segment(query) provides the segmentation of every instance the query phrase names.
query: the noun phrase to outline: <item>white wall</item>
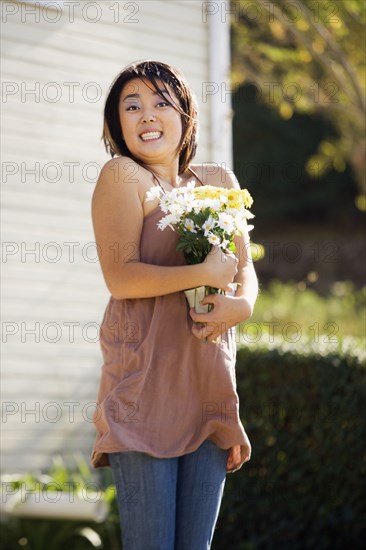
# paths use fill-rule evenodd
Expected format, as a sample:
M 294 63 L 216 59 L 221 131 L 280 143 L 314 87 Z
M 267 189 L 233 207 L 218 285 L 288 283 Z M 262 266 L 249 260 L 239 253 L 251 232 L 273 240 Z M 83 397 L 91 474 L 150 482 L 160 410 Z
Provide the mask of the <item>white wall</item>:
M 95 432 L 91 422 L 101 365 L 97 330 L 109 297 L 96 258 L 90 211 L 90 201 L 99 168 L 108 158 L 100 141 L 103 105 L 108 87 L 118 72 L 129 62 L 148 57 L 171 63 L 183 70 L 196 93 L 200 106 L 200 145 L 197 162 L 209 161 L 212 148 L 210 141 L 210 101 L 202 101 L 202 83 L 210 80 L 209 59 L 209 20 L 202 17 L 202 2 L 190 0 L 174 1 L 147 1 L 119 2 L 119 14 L 115 2 L 81 2 L 73 14 L 60 2 L 2 2 L 2 77 L 3 85 L 2 108 L 2 263 L 3 285 L 2 324 L 2 470 L 8 472 L 48 468 L 53 454 L 61 453 L 68 462 L 81 450 L 88 458 Z

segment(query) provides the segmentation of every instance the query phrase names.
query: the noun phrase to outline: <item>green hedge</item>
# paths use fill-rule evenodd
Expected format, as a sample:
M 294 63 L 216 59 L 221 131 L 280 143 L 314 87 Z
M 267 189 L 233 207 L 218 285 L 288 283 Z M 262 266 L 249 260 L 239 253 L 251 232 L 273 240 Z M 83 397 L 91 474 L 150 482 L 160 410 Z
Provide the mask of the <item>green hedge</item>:
M 242 347 L 237 354 L 237 383 L 241 406 L 241 416 L 252 444 L 252 458 L 238 472 L 228 475 L 221 509 L 212 550 L 287 549 L 355 549 L 363 547 L 366 533 L 365 434 L 365 362 L 357 351 L 339 351 L 336 347 L 316 350 L 310 345 L 301 349 L 295 345 L 274 345 L 270 348 Z

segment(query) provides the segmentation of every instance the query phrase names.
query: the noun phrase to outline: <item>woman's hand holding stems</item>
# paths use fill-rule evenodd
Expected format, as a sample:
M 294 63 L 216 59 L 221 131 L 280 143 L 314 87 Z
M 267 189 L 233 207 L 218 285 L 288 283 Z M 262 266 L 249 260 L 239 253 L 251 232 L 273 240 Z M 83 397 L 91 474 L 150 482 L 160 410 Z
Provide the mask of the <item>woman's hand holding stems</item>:
M 214 249 L 209 253 L 206 259 L 208 265 L 219 277 L 223 277 L 222 282 L 215 287 L 225 290 L 232 290 L 224 285 L 226 277 L 232 277 L 230 282 L 235 279 L 239 286 L 235 296 L 229 296 L 222 294 L 212 294 L 205 297 L 200 303 L 205 304 L 213 304 L 213 308 L 210 312 L 198 315 L 192 307 L 189 314 L 193 320 L 192 331 L 197 338 L 214 342 L 221 334 L 242 321 L 247 319 L 251 316 L 258 291 L 258 284 L 248 247 L 249 239 L 247 235 L 236 239 L 236 246 L 239 259 L 233 254 L 218 254 Z M 241 468 L 244 463 L 250 460 L 251 452 L 251 446 L 248 437 L 245 445 L 234 445 L 228 451 L 227 472 L 232 473 Z M 218 260 L 226 265 L 226 271 L 218 261 Z

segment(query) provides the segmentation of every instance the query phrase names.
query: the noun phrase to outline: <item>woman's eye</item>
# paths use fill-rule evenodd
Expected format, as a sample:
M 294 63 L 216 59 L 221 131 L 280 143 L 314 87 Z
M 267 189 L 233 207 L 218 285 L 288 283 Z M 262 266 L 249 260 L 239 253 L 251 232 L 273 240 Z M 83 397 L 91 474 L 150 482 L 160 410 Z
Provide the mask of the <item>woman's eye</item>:
M 126 111 L 130 111 L 137 110 L 138 108 L 138 106 L 136 105 L 132 105 L 128 107 L 127 106 Z
M 169 103 L 165 101 L 162 101 L 158 103 L 158 107 L 163 106 L 161 107 L 169 106 Z

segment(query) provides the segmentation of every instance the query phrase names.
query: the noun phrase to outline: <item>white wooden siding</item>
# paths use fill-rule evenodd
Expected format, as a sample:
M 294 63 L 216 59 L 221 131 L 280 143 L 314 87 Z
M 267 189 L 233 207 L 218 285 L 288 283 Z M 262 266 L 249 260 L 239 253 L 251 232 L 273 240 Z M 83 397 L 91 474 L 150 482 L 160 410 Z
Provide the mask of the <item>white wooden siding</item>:
M 94 438 L 94 429 L 90 420 L 96 395 L 102 361 L 95 327 L 101 323 L 108 297 L 98 262 L 92 262 L 94 238 L 90 213 L 90 201 L 97 172 L 90 163 L 102 166 L 108 159 L 100 140 L 104 100 L 111 81 L 128 62 L 149 57 L 170 63 L 182 69 L 195 91 L 200 106 L 200 145 L 196 162 L 210 161 L 210 102 L 202 102 L 202 82 L 209 81 L 209 27 L 202 20 L 202 4 L 193 0 L 167 1 L 134 1 L 138 9 L 135 23 L 113 22 L 112 2 L 98 2 L 102 7 L 102 19 L 95 24 L 82 19 L 81 8 L 75 7 L 75 22 L 70 22 L 64 12 L 59 22 L 51 23 L 41 16 L 38 23 L 29 14 L 25 22 L 21 21 L 21 5 L 33 3 L 13 3 L 20 11 L 2 24 L 2 81 L 29 90 L 39 85 L 40 97 L 28 94 L 23 102 L 20 92 L 2 100 L 2 252 L 3 293 L 2 314 L 2 471 L 11 472 L 48 468 L 55 453 L 62 454 L 66 461 L 72 463 L 75 453 L 82 451 L 88 458 Z M 96 83 L 103 94 L 97 102 L 87 101 L 79 90 L 89 83 Z M 42 95 L 50 82 L 56 83 L 63 95 L 54 103 Z M 60 180 L 52 183 L 52 167 L 46 173 L 47 163 L 56 163 L 60 168 Z M 65 82 L 77 82 L 74 101 L 70 103 Z M 30 169 L 39 163 L 40 171 L 39 182 L 32 174 L 24 175 L 24 168 Z M 75 181 L 69 181 L 68 162 L 76 162 Z M 10 166 L 18 171 L 5 179 L 4 170 Z M 90 181 L 86 181 L 81 172 L 90 165 Z M 70 258 L 70 242 L 75 243 L 75 258 Z M 59 261 L 53 261 L 52 250 L 60 253 Z M 70 339 L 70 323 L 74 323 L 74 339 Z M 24 332 L 33 328 L 40 332 L 35 335 Z M 24 253 L 37 247 L 36 256 Z M 125 18 L 131 11 L 121 9 L 121 16 Z M 3 255 L 11 249 L 13 254 Z

